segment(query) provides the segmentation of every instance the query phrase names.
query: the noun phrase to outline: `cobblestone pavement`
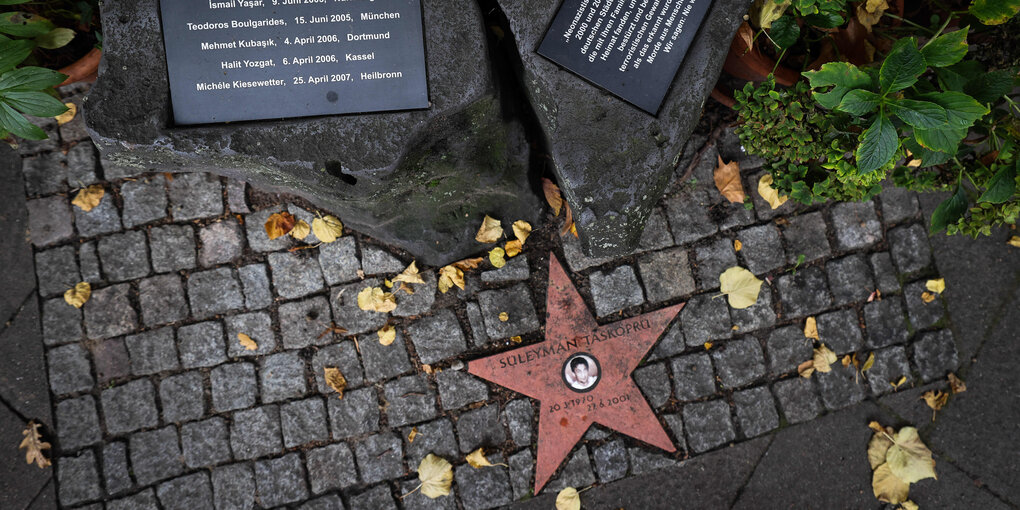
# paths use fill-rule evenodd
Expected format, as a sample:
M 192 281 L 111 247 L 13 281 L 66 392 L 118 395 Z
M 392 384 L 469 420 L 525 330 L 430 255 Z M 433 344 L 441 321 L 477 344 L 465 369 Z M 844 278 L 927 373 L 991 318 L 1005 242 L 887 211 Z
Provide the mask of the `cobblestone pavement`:
M 15 240 L 30 232 L 29 265 L 17 266 L 19 244 L 4 254 L 11 293 L 3 298 L 4 335 L 33 340 L 0 343 L 6 358 L 27 362 L 13 376 L 0 376 L 0 417 L 18 436 L 0 441 L 13 483 L 0 498 L 2 508 L 272 508 L 495 508 L 531 498 L 537 410 L 533 402 L 466 374 L 465 361 L 512 346 L 510 336 L 522 335 L 525 343 L 541 339 L 548 254 L 529 248 L 503 268 L 468 271 L 466 289 L 438 294 L 434 268 L 423 268 L 426 282 L 413 296 L 397 293 L 398 307 L 390 315 L 361 311 L 355 303 L 358 291 L 401 272 L 412 259 L 351 231 L 333 244 L 293 252 L 291 239 L 268 240 L 262 225 L 271 213 L 286 210 L 310 222 L 314 212 L 284 198 L 252 211 L 253 196 L 264 206 L 276 196 L 252 191 L 243 183 L 201 174 L 135 174 L 102 165 L 79 120 L 48 128 L 54 140 L 24 144 L 2 182 L 23 179 L 28 217 L 3 226 Z M 931 415 L 917 398 L 921 390 L 968 366 L 983 343 L 970 340 L 1001 323 L 983 324 L 980 332 L 951 328 L 944 297 L 922 301 L 925 281 L 961 260 L 936 261 L 917 196 L 892 189 L 869 203 L 769 208 L 755 192 L 753 208 L 726 204 L 712 186 L 715 149 L 707 150 L 691 181 L 676 184 L 652 216 L 637 253 L 614 259 L 586 258 L 573 237 L 558 238 L 553 225 L 534 234 L 551 238 L 599 320 L 612 320 L 687 301 L 678 319 L 633 376 L 679 449 L 669 455 L 597 426 L 589 431 L 541 496 L 523 504 L 547 509 L 559 488 L 598 486 L 584 495 L 591 508 L 672 508 L 670 486 L 701 507 L 786 506 L 770 494 L 793 482 L 780 475 L 811 470 L 790 452 L 816 448 L 818 462 L 836 454 L 835 465 L 853 465 L 852 477 L 815 475 L 831 483 L 818 491 L 856 490 L 852 507 L 879 507 L 868 491 L 866 418 L 880 413 L 924 425 Z M 875 367 L 861 375 L 841 366 L 806 380 L 795 369 L 813 354 L 802 328 L 807 317 L 816 317 L 821 340 L 839 355 L 874 353 Z M 1014 480 L 976 487 L 980 467 L 962 454 L 941 464 L 952 482 L 999 506 L 1020 503 Z M 720 272 L 739 264 L 767 280 L 756 306 L 733 310 L 718 295 Z M 14 446 L 27 419 L 42 421 L 54 446 L 55 472 L 25 468 Z M 455 464 L 454 493 L 432 501 L 415 492 L 416 466 L 431 451 Z M 100 206 L 87 213 L 69 204 L 75 188 L 101 182 L 107 193 Z M 1000 300 L 1016 303 L 1017 250 L 990 262 L 1015 271 L 987 284 L 1007 289 Z M 68 306 L 60 295 L 80 280 L 93 284 L 93 296 L 81 311 Z M 323 367 L 338 366 L 349 384 L 342 401 L 324 384 Z M 464 455 L 483 445 L 497 467 L 475 470 L 463 461 Z M 382 347 L 375 332 L 387 323 L 397 327 L 397 342 Z M 256 340 L 259 349 L 247 352 L 236 339 L 241 332 Z M 729 158 L 739 156 L 731 136 L 719 145 Z M 4 198 L 19 203 L 21 188 L 4 186 Z M 745 190 L 755 190 L 759 174 L 745 171 Z M 1004 469 L 1017 475 L 1015 457 Z M 348 333 L 327 333 L 333 323 Z

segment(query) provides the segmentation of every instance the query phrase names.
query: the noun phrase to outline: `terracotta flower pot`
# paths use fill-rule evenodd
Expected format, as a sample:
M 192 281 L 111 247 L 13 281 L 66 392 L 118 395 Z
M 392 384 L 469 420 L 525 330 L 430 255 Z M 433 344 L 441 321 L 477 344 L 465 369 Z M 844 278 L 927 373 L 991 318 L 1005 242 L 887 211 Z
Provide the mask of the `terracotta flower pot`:
M 78 82 L 86 82 L 90 83 L 94 82 L 97 78 L 98 67 L 101 59 L 101 50 L 94 48 L 76 62 L 58 70 L 59 72 L 69 77 L 59 86 L 67 85 Z

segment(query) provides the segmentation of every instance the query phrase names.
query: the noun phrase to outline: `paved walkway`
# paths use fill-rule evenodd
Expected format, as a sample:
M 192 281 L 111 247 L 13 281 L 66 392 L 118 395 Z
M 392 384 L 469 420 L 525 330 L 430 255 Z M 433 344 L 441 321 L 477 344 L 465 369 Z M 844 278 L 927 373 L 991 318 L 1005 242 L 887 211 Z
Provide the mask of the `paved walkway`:
M 753 208 L 725 204 L 711 183 L 717 149 L 706 151 L 690 182 L 676 182 L 650 220 L 638 253 L 614 259 L 589 259 L 549 221 L 505 268 L 468 271 L 466 289 L 438 293 L 434 268 L 422 268 L 426 281 L 413 296 L 398 294 L 398 308 L 388 315 L 361 311 L 354 302 L 358 291 L 402 271 L 412 259 L 355 232 L 317 248 L 293 251 L 294 240 L 268 240 L 262 226 L 269 214 L 285 209 L 310 222 L 314 208 L 205 174 L 138 174 L 103 166 L 78 121 L 51 130 L 55 139 L 0 156 L 4 291 L 0 297 L 0 431 L 0 508 L 410 508 L 552 508 L 557 489 L 589 486 L 582 496 L 586 508 L 876 508 L 865 452 L 872 418 L 888 425 L 916 425 L 937 456 L 939 479 L 914 484 L 910 497 L 924 508 L 1007 508 L 1020 504 L 1020 386 L 1017 312 L 1020 308 L 1020 250 L 1006 246 L 1006 231 L 978 240 L 927 236 L 924 222 L 939 199 L 890 190 L 872 203 L 769 209 L 755 193 Z M 601 321 L 688 302 L 680 317 L 634 376 L 679 449 L 668 455 L 610 431 L 593 427 L 542 495 L 530 495 L 537 412 L 533 402 L 465 374 L 465 361 L 515 346 L 510 337 L 539 340 L 550 244 Z M 875 367 L 861 376 L 841 367 L 807 380 L 796 375 L 796 365 L 812 356 L 802 325 L 816 316 L 822 341 L 840 355 L 875 353 Z M 767 280 L 757 306 L 733 311 L 717 295 L 721 271 L 739 263 Z M 402 495 L 417 486 L 415 467 L 431 451 L 455 465 L 454 494 L 437 500 Z M 29 419 L 43 423 L 57 469 L 28 467 L 16 446 Z M 946 373 L 956 371 L 969 385 L 933 422 L 919 394 L 944 384 Z M 98 182 L 107 190 L 102 204 L 88 214 L 69 204 L 75 187 Z M 741 155 L 733 137 L 725 137 L 717 151 L 745 165 L 745 189 L 756 190 L 755 162 Z M 81 311 L 66 305 L 60 294 L 79 280 L 93 283 L 93 296 Z M 322 379 L 325 366 L 340 367 L 349 389 L 339 400 Z M 481 446 L 506 467 L 472 469 L 462 458 Z M 926 279 L 945 276 L 947 292 L 927 305 L 920 298 Z M 396 343 L 382 347 L 375 332 L 388 323 L 398 330 Z M 260 348 L 246 352 L 236 340 L 239 332 L 251 336 Z M 326 332 L 331 323 L 348 330 L 344 335 Z

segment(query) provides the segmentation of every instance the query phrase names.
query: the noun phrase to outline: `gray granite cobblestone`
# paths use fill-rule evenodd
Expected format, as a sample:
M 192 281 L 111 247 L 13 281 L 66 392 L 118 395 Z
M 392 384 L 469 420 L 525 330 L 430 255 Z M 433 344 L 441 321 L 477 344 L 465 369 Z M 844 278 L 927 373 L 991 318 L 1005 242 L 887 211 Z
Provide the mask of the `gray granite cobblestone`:
M 257 389 L 254 366 L 249 363 L 234 363 L 216 367 L 210 373 L 212 393 L 212 404 L 215 411 L 222 412 L 246 408 L 255 404 Z
M 280 413 L 277 405 L 268 405 L 234 413 L 230 433 L 230 444 L 235 459 L 246 460 L 272 455 L 283 450 L 280 422 Z
M 632 266 L 624 265 L 610 271 L 596 272 L 590 275 L 591 294 L 594 301 L 596 313 L 600 317 L 605 316 L 624 309 L 644 303 L 644 296 Z
M 83 243 L 79 246 L 79 257 L 81 281 L 87 282 L 93 285 L 102 282 L 103 278 L 95 241 Z
M 773 326 L 776 320 L 776 314 L 774 311 L 772 301 L 772 291 L 770 286 L 763 285 L 759 292 L 758 300 L 748 308 L 740 309 L 731 308 L 729 311 L 733 325 L 737 328 L 735 332 L 744 333 L 755 331 Z
M 497 269 L 484 271 L 480 274 L 482 282 L 491 284 L 504 283 L 527 280 L 530 275 L 527 256 L 521 254 L 508 260 L 504 267 Z
M 90 348 L 95 366 L 95 371 L 98 383 L 102 385 L 112 380 L 130 375 L 130 359 L 122 338 L 115 338 L 100 341 L 93 344 Z
M 125 228 L 131 228 L 167 217 L 167 201 L 164 177 L 160 173 L 131 181 L 127 181 L 122 184 L 120 191 L 123 198 L 123 224 Z
M 398 508 L 388 485 L 383 484 L 371 488 L 363 492 L 350 497 L 350 510 L 395 510 Z
M 459 439 L 459 445 L 462 453 L 467 453 L 484 446 L 494 447 L 500 445 L 506 438 L 506 434 L 499 416 L 498 406 L 486 406 L 462 413 L 457 422 L 457 431 Z
M 687 450 L 686 440 L 684 434 L 683 419 L 681 414 L 676 413 L 674 414 L 666 414 L 661 416 L 665 422 L 668 429 L 673 435 L 672 439 L 674 444 L 680 452 L 686 452 Z
M 365 273 L 369 275 L 375 275 L 397 273 L 403 271 L 407 264 L 380 248 L 375 246 L 363 245 L 361 250 L 362 258 L 362 267 Z
M 407 326 L 407 332 L 422 363 L 431 364 L 458 355 L 467 349 L 467 345 L 455 314 L 450 309 L 442 309 L 432 316 L 420 319 Z
M 113 233 L 122 229 L 122 223 L 119 213 L 112 197 L 107 197 L 95 207 L 87 212 L 78 207 L 72 207 L 74 215 L 75 225 L 80 236 L 85 237 L 90 237 Z
M 277 459 L 262 460 L 255 462 L 255 476 L 258 498 L 264 507 L 274 507 L 304 500 L 309 497 L 304 467 L 299 453 L 291 453 Z
M 724 400 L 712 400 L 714 401 L 686 404 L 683 409 L 683 419 L 687 434 L 688 444 L 693 452 L 701 453 L 734 440 L 736 436 L 731 418 L 729 405 Z
M 736 253 L 732 241 L 727 238 L 719 238 L 709 243 L 698 247 L 694 251 L 696 261 L 694 265 L 702 289 L 713 289 L 719 287 L 720 283 L 719 276 L 727 269 L 737 265 Z
M 449 496 L 432 499 L 426 496 L 419 491 L 413 491 L 420 483 L 417 478 L 412 480 L 403 482 L 399 487 L 401 496 L 413 492 L 400 500 L 404 510 L 457 510 L 456 489 L 452 489 Z
M 959 355 L 954 341 L 952 332 L 948 329 L 923 333 L 912 347 L 912 359 L 922 379 L 927 382 L 943 378 L 949 373 L 955 371 L 959 365 Z
M 836 247 L 841 250 L 854 250 L 868 247 L 882 241 L 882 226 L 877 217 L 874 202 L 840 202 L 833 205 L 831 212 L 836 241 Z
M 101 238 L 98 243 L 98 251 L 105 276 L 112 281 L 124 281 L 136 279 L 146 276 L 150 271 L 149 260 L 145 233 L 141 231 L 128 231 Z
M 329 397 L 335 393 L 327 384 L 325 380 L 324 369 L 328 367 L 338 368 L 346 380 L 348 389 L 360 386 L 364 383 L 364 374 L 353 341 L 345 341 L 318 349 L 313 356 L 312 363 L 312 369 L 315 376 L 318 392 Z
M 835 311 L 820 315 L 815 319 L 819 335 L 819 340 L 839 355 L 855 352 L 861 349 L 863 345 L 863 340 L 856 311 L 852 309 Z
M 348 334 L 359 334 L 376 331 L 384 326 L 387 321 L 387 314 L 363 310 L 358 307 L 357 296 L 364 289 L 370 287 L 380 287 L 383 283 L 377 279 L 370 278 L 359 282 L 332 288 L 330 294 L 330 303 L 333 309 L 333 316 L 337 326 L 347 330 Z
M 864 311 L 866 335 L 865 345 L 870 348 L 878 348 L 905 342 L 908 335 L 902 298 L 898 296 L 891 296 L 865 304 Z
M 737 424 L 745 437 L 750 438 L 755 437 L 775 429 L 779 427 L 779 418 L 776 408 L 775 401 L 767 386 L 761 386 L 755 388 L 734 392 L 733 397 Z
M 214 506 L 217 510 L 236 509 L 252 509 L 254 506 L 256 490 L 253 467 L 247 463 L 238 463 L 215 468 L 211 472 L 213 491 L 213 500 Z
M 271 316 L 265 311 L 229 316 L 224 319 L 226 334 L 227 355 L 232 358 L 243 357 L 252 357 L 267 354 L 274 351 L 277 345 L 276 334 L 272 326 Z M 249 350 L 240 343 L 239 333 L 247 335 L 257 344 L 257 349 Z
M 932 262 L 932 255 L 927 233 L 922 225 L 914 224 L 907 226 L 902 226 L 889 230 L 888 235 L 892 258 L 901 274 L 916 274 L 929 267 Z
M 497 339 L 507 338 L 517 335 L 522 335 L 539 329 L 540 325 L 528 288 L 525 284 L 520 283 L 508 288 L 478 292 L 478 302 L 486 328 L 486 333 L 490 338 Z M 500 321 L 499 316 L 501 312 L 506 312 L 510 318 L 505 322 Z
M 817 267 L 807 267 L 799 270 L 794 273 L 787 273 L 777 279 L 777 286 L 785 318 L 794 318 L 818 313 L 830 307 L 832 302 L 832 297 L 829 291 L 823 271 Z
M 707 192 L 699 189 L 687 194 L 665 199 L 666 214 L 675 240 L 677 245 L 686 245 L 714 234 L 718 231 L 718 226 L 709 215 L 709 210 L 712 200 Z
M 136 494 L 107 502 L 106 505 L 107 510 L 149 510 L 158 509 L 156 496 L 153 489 L 147 489 Z
M 420 275 L 425 283 L 410 285 L 414 293 L 410 295 L 403 291 L 395 291 L 397 304 L 397 308 L 393 310 L 392 315 L 396 317 L 408 317 L 420 315 L 427 313 L 434 303 L 438 287 L 436 274 L 430 271 Z M 398 284 L 394 287 L 399 290 L 400 284 Z
M 252 264 L 238 268 L 238 273 L 243 289 L 245 304 L 246 308 L 250 310 L 256 310 L 267 307 L 271 304 L 273 300 L 266 268 L 265 264 Z
M 219 417 L 213 417 L 206 420 L 184 424 L 181 428 L 180 435 L 184 463 L 190 468 L 200 468 L 216 465 L 231 460 L 230 444 L 228 436 L 228 430 L 226 421 Z
M 320 295 L 302 301 L 285 303 L 279 307 L 278 312 L 283 346 L 288 349 L 300 349 L 314 344 L 319 345 L 333 341 L 331 336 L 322 334 L 332 323 L 331 309 L 326 299 Z
M 903 188 L 891 185 L 891 183 L 885 183 L 883 187 L 883 192 L 879 195 L 883 219 L 888 224 L 897 223 L 916 217 L 920 209 L 916 193 Z
M 145 325 L 152 326 L 171 323 L 183 320 L 188 317 L 189 311 L 180 277 L 176 274 L 156 275 L 139 281 L 139 299 L 142 319 Z
M 810 420 L 822 413 L 822 405 L 812 386 L 812 381 L 801 376 L 775 382 L 774 391 L 786 420 L 790 423 L 798 423 Z
M 655 303 L 669 300 L 692 293 L 697 289 L 692 273 L 686 249 L 678 248 L 673 249 L 656 252 L 643 256 L 638 262 L 638 268 L 646 293 L 649 302 Z
M 168 186 L 170 210 L 175 221 L 185 221 L 216 216 L 223 214 L 222 186 L 218 177 L 214 175 L 205 173 L 189 173 L 174 174 Z
M 103 390 L 101 397 L 103 414 L 107 432 L 112 435 L 118 435 L 158 425 L 158 415 L 155 399 L 155 395 L 151 382 L 146 379 L 139 379 L 122 385 Z
M 404 336 L 398 328 L 395 340 L 390 346 L 384 346 L 380 344 L 378 336 L 374 333 L 360 337 L 359 342 L 364 369 L 365 379 L 369 382 L 378 382 L 382 380 L 392 378 L 410 371 L 412 367 L 409 358 L 404 342 Z
M 465 464 L 455 467 L 455 482 L 458 488 L 458 493 L 465 510 L 485 510 L 502 506 L 511 503 L 512 493 L 508 470 L 500 466 L 482 469 L 477 469 Z M 490 463 L 503 462 L 502 455 L 490 455 Z
M 354 443 L 354 450 L 363 482 L 369 484 L 402 476 L 405 472 L 402 459 L 402 440 L 396 435 L 388 432 L 370 436 Z
M 685 401 L 695 400 L 716 393 L 715 379 L 709 355 L 705 353 L 697 353 L 677 357 L 672 360 L 671 371 L 673 375 L 674 391 L 678 400 Z
M 68 191 L 66 179 L 66 170 L 62 156 L 59 152 L 44 152 L 37 155 L 21 159 L 25 190 L 28 195 L 46 195 Z
M 189 300 L 193 317 L 197 319 L 203 319 L 233 310 L 244 308 L 244 300 L 240 286 L 232 270 L 228 268 L 221 268 L 190 274 L 187 285 Z
M 86 349 L 81 344 L 71 344 L 50 349 L 48 353 L 49 375 L 50 389 L 57 395 L 67 394 L 91 389 L 94 384 L 91 368 Z
M 325 407 L 322 399 L 317 397 L 303 400 L 285 403 L 280 406 L 280 415 L 284 446 L 288 449 L 314 442 L 320 442 L 329 440 L 329 430 Z
M 227 198 L 227 202 L 230 212 L 236 214 L 240 213 L 245 214 L 251 212 L 247 200 L 247 183 L 241 180 L 228 177 L 226 186 Z
M 173 425 L 156 430 L 136 433 L 129 438 L 129 447 L 132 471 L 139 485 L 144 486 L 179 475 L 184 469 L 176 428 Z
M 869 259 L 875 279 L 876 288 L 884 294 L 890 294 L 900 291 L 900 284 L 897 275 L 897 271 L 893 265 L 891 256 L 889 252 L 879 252 L 871 255 Z
M 283 206 L 277 205 L 272 207 L 258 211 L 247 216 L 245 220 L 246 238 L 251 249 L 256 252 L 270 252 L 284 250 L 290 247 L 293 241 L 291 237 L 286 235 L 277 238 L 273 240 L 269 240 L 264 225 L 271 215 L 283 211 Z
M 550 492 L 558 492 L 567 487 L 586 487 L 595 483 L 596 479 L 589 458 L 588 447 L 582 444 L 568 459 L 564 465 L 559 475 L 550 480 L 547 487 Z
M 272 274 L 272 278 L 275 291 L 278 295 L 286 299 L 297 299 L 314 293 L 324 288 L 324 283 L 318 261 L 309 253 L 300 253 L 281 252 L 268 254 L 268 261 Z
M 432 421 L 412 427 L 406 427 L 402 432 L 406 457 L 408 466 L 416 468 L 422 459 L 431 453 L 444 458 L 451 459 L 457 458 L 460 454 L 452 423 L 448 417 L 442 417 Z M 413 442 L 408 439 L 411 432 L 415 428 L 419 431 Z
M 198 256 L 198 261 L 202 267 L 206 267 L 233 262 L 241 256 L 244 246 L 244 235 L 236 220 L 232 219 L 227 219 L 207 225 L 199 230 L 199 237 L 201 244 Z
M 773 271 L 786 265 L 786 258 L 781 241 L 781 235 L 779 230 L 773 223 L 755 226 L 737 232 L 737 239 L 742 243 L 742 249 L 739 253 L 745 262 L 748 269 L 753 273 L 759 275 Z
M 475 402 L 488 400 L 489 396 L 488 387 L 484 381 L 461 371 L 445 370 L 435 375 L 443 410 L 457 409 Z
M 346 392 L 341 400 L 334 397 L 327 399 L 327 403 L 333 439 L 344 439 L 362 435 L 379 429 L 380 408 L 375 388 L 370 387 Z
M 183 422 L 198 419 L 205 413 L 205 399 L 202 374 L 198 372 L 186 372 L 165 378 L 160 383 L 159 388 L 164 422 Z
M 677 465 L 677 461 L 661 452 L 653 452 L 640 447 L 632 447 L 628 449 L 629 461 L 632 475 L 637 476 Z
M 738 340 L 733 340 L 726 342 L 710 351 L 717 376 L 722 387 L 726 389 L 732 389 L 744 386 L 756 381 L 765 375 L 766 371 L 764 355 L 756 338 L 752 337 L 745 337 Z
M 664 405 L 670 398 L 672 389 L 665 363 L 655 363 L 642 366 L 637 369 L 633 372 L 633 376 L 634 380 L 646 398 L 653 408 L 658 408 Z
M 688 346 L 693 347 L 700 347 L 706 342 L 730 338 L 732 334 L 732 325 L 728 306 L 725 299 L 715 299 L 709 294 L 701 294 L 690 299 L 680 313 L 680 322 L 683 326 L 683 333 Z
M 471 331 L 471 338 L 473 345 L 477 347 L 486 345 L 489 340 L 485 327 L 484 320 L 481 313 L 481 310 L 477 303 L 471 302 L 466 305 L 467 314 Z
M 74 457 L 62 457 L 58 460 L 57 479 L 59 486 L 59 500 L 64 505 L 73 505 L 97 499 L 102 496 L 95 456 L 91 450 L 87 450 Z
M 51 299 L 43 302 L 42 330 L 44 343 L 49 346 L 78 341 L 83 335 L 82 325 L 82 310 L 67 305 L 62 297 Z
M 175 346 L 174 331 L 170 326 L 134 335 L 126 336 L 125 342 L 130 358 L 133 375 L 150 375 L 165 371 L 176 370 L 180 367 Z
M 152 258 L 152 265 L 155 272 L 160 273 L 196 268 L 196 256 L 194 234 L 193 228 L 189 225 L 167 225 L 149 229 L 149 240 Z
M 74 236 L 74 230 L 72 226 L 72 214 L 69 201 L 65 196 L 53 196 L 27 201 L 26 205 L 28 212 L 28 224 L 31 241 L 35 246 L 42 247 L 54 244 Z
M 654 361 L 659 359 L 671 357 L 680 353 L 686 349 L 686 345 L 682 329 L 682 325 L 680 321 L 675 321 L 667 330 L 648 356 L 648 361 Z
M 111 442 L 104 445 L 102 454 L 103 464 L 103 477 L 105 490 L 108 495 L 117 495 L 127 491 L 133 487 L 134 483 L 131 478 L 127 454 L 127 445 L 123 442 Z
M 864 373 L 870 385 L 872 395 L 876 396 L 892 392 L 900 387 L 908 387 L 913 379 L 905 350 L 902 346 L 895 346 L 882 349 L 874 352 L 875 360 L 871 369 Z M 901 377 L 903 381 L 902 385 L 897 386 L 896 383 L 900 382 Z
M 384 393 L 386 412 L 390 426 L 397 427 L 434 418 L 437 414 L 435 393 L 423 375 L 410 375 L 387 383 L 384 387 Z
M 87 306 L 83 307 L 86 330 L 89 338 L 98 339 L 118 336 L 130 333 L 137 329 L 137 315 L 129 299 L 131 291 L 129 284 L 121 284 L 99 289 L 94 289 Z
M 833 298 L 833 305 L 840 306 L 866 300 L 875 289 L 871 274 L 871 270 L 863 255 L 855 254 L 840 259 L 828 261 L 826 267 L 829 285 Z
M 805 263 L 826 257 L 832 252 L 827 237 L 825 220 L 820 212 L 813 212 L 788 218 L 788 223 L 784 228 L 782 232 L 787 248 L 787 264 L 796 264 L 801 254 L 805 256 Z
M 940 294 L 933 294 L 932 302 L 925 302 L 922 297 L 926 290 L 926 281 L 922 280 L 904 285 L 904 296 L 909 320 L 914 330 L 926 329 L 939 323 L 946 314 L 944 300 Z
M 222 323 L 218 321 L 208 321 L 191 325 L 180 327 L 177 331 L 178 348 L 182 365 L 185 369 L 212 367 L 220 364 L 226 361 L 224 341 L 224 329 Z
M 532 440 L 532 423 L 534 415 L 534 411 L 531 402 L 527 399 L 517 399 L 506 404 L 503 412 L 506 423 L 510 433 L 511 440 L 518 446 L 527 446 L 531 444 Z
M 621 439 L 614 440 L 594 448 L 593 455 L 595 466 L 595 470 L 601 483 L 608 483 L 622 478 L 626 475 L 629 468 L 629 464 L 626 447 Z
M 71 453 L 102 440 L 102 435 L 94 398 L 90 395 L 85 395 L 80 397 L 59 402 L 56 406 L 55 412 L 57 425 L 57 430 L 61 451 L 65 453 Z
M 325 243 L 319 246 L 319 253 L 318 260 L 322 274 L 327 285 L 335 285 L 352 281 L 358 279 L 358 272 L 362 268 L 356 253 L 356 243 L 355 238 L 350 236 L 339 239 L 333 243 Z
M 305 372 L 305 365 L 297 352 L 284 352 L 270 355 L 261 360 L 259 372 L 260 378 L 261 399 L 263 403 L 271 403 L 302 396 L 307 392 Z
M 313 494 L 321 494 L 329 491 L 345 489 L 359 483 L 353 454 L 346 443 L 338 443 L 309 450 L 305 453 L 310 489 Z
M 208 472 L 199 472 L 177 478 L 160 484 L 157 488 L 157 496 L 164 510 L 194 510 L 202 508 L 208 508 L 213 499 L 213 495 Z
M 856 369 L 852 366 L 844 367 L 840 363 L 836 363 L 831 366 L 831 371 L 827 373 L 817 372 L 813 375 L 816 379 L 822 402 L 828 410 L 832 411 L 848 407 L 863 400 L 866 395 L 865 380 L 857 374 Z
M 534 462 L 532 454 L 528 448 L 510 456 L 508 460 L 509 470 L 509 474 L 512 490 L 512 500 L 519 500 L 531 494 L 532 488 L 532 480 L 534 476 Z
M 799 326 L 788 326 L 775 329 L 770 335 L 766 343 L 770 365 L 770 370 L 773 375 L 777 375 L 790 372 L 796 369 L 800 363 L 812 358 L 813 352 L 813 347 L 811 339 L 805 337 L 802 330 Z
M 81 281 L 81 277 L 73 246 L 64 246 L 37 252 L 35 256 L 35 264 L 38 281 L 38 292 L 44 297 L 58 295 L 71 288 Z

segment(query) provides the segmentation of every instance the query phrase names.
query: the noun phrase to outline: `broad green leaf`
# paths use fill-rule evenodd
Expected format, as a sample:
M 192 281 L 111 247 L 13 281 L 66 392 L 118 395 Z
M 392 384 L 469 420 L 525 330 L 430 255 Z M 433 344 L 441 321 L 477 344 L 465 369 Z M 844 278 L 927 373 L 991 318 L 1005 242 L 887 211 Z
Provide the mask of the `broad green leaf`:
M 33 0 L 0 0 L 0 5 L 15 5 L 27 3 Z
M 804 21 L 809 25 L 822 28 L 835 28 L 844 24 L 845 20 L 838 13 L 832 12 L 823 12 L 803 17 Z
M 27 58 L 35 46 L 34 42 L 30 40 L 10 40 L 8 41 L 0 42 L 0 73 L 3 73 L 13 68 Z
M 938 68 L 935 70 L 938 76 L 942 81 L 944 90 L 963 92 L 965 84 L 976 77 L 984 74 L 984 66 L 979 62 L 972 60 L 966 60 L 945 68 Z
M 794 45 L 800 36 L 800 28 L 793 16 L 786 15 L 773 22 L 768 34 L 771 38 L 781 49 L 785 49 Z
M 931 220 L 930 232 L 934 234 L 943 230 L 950 224 L 955 223 L 965 214 L 968 206 L 968 201 L 961 182 L 953 196 L 939 204 L 933 212 Z
M 1010 72 L 1003 70 L 979 74 L 969 81 L 968 81 L 964 88 L 964 92 L 983 104 L 995 103 L 1001 100 L 1002 96 L 1010 92 L 1013 88 L 1013 77 Z
M 49 32 L 34 39 L 39 47 L 46 49 L 54 49 L 62 47 L 66 45 L 75 37 L 75 33 L 73 30 L 66 28 L 55 28 Z
M 907 148 L 912 153 L 913 157 L 921 160 L 920 168 L 925 168 L 946 163 L 955 155 L 949 153 L 937 151 L 932 151 L 922 146 L 913 138 L 908 138 L 902 141 L 903 146 Z
M 968 51 L 968 47 L 966 39 L 969 27 L 965 27 L 962 29 L 943 34 L 928 42 L 927 45 L 920 50 L 928 66 L 935 67 L 944 67 L 952 65 L 962 60 Z
M 906 99 L 899 99 L 885 103 L 890 111 L 910 126 L 929 129 L 934 128 L 945 128 L 949 127 L 945 109 L 937 104 L 931 102 Z
M 18 37 L 34 38 L 45 34 L 56 28 L 54 24 L 44 17 L 29 13 L 17 12 L 0 13 L 0 33 L 6 34 Z
M 45 93 L 37 91 L 8 91 L 0 93 L 0 101 L 4 102 L 25 114 L 40 117 L 53 117 L 61 114 L 69 109 L 60 101 Z
M 884 115 L 879 114 L 870 128 L 863 133 L 860 145 L 856 151 L 857 163 L 860 173 L 869 173 L 877 170 L 890 161 L 898 148 L 898 137 L 893 123 Z
M 998 25 L 1006 22 L 1020 11 L 1020 0 L 974 0 L 969 9 L 971 14 L 987 25 Z
M 773 22 L 781 17 L 790 4 L 790 0 L 757 0 L 751 8 L 752 19 L 757 12 L 757 26 L 764 29 L 770 29 Z M 753 18 L 752 22 L 756 21 Z
M 833 85 L 833 89 L 824 93 L 816 91 L 812 94 L 815 100 L 822 106 L 830 110 L 837 108 L 844 96 L 849 90 L 869 87 L 872 83 L 872 78 L 852 64 L 840 62 L 825 63 L 818 71 L 803 72 L 803 76 L 807 77 L 812 88 L 821 88 Z
M 898 40 L 888 54 L 880 69 L 879 77 L 881 92 L 886 93 L 893 92 L 904 89 L 914 84 L 919 76 L 926 70 L 925 59 L 917 49 L 916 40 L 912 37 Z
M 960 144 L 966 136 L 968 131 L 966 128 L 923 129 L 921 128 L 914 128 L 914 136 L 921 145 L 930 150 L 956 154 Z
M 980 118 L 989 113 L 989 109 L 968 95 L 960 92 L 941 92 L 943 93 L 925 94 L 919 97 L 937 104 L 946 111 L 946 116 L 950 127 L 960 129 L 968 129 Z
M 40 67 L 23 67 L 0 74 L 0 92 L 16 90 L 24 91 L 37 90 L 41 90 L 45 88 L 58 85 L 66 80 L 67 76 L 61 73 L 48 69 Z
M 877 109 L 882 100 L 881 96 L 872 92 L 861 89 L 856 89 L 848 92 L 844 97 L 836 109 L 857 116 L 862 116 Z
M 988 183 L 986 191 L 978 198 L 978 202 L 986 202 L 999 204 L 1008 201 L 1013 195 L 1016 190 L 1016 182 L 1017 168 L 1011 165 L 1007 165 L 997 172 Z
M 42 140 L 47 138 L 46 133 L 40 128 L 28 122 L 26 118 L 9 106 L 0 101 L 0 127 L 9 131 L 15 135 L 28 140 Z

